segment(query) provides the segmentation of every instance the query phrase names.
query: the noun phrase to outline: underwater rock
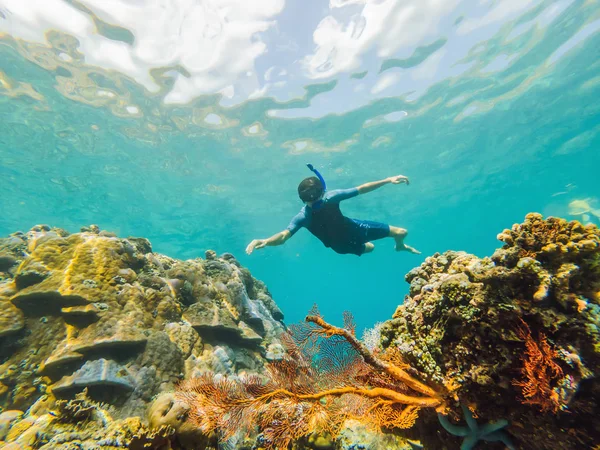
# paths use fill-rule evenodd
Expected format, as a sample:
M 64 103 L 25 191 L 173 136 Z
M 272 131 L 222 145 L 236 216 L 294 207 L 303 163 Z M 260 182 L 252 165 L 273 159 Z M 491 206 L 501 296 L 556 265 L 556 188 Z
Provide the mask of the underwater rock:
M 94 226 L 82 228 L 82 232 L 73 234 L 47 225 L 40 225 L 25 233 L 16 233 L 0 240 L 0 253 L 9 255 L 18 262 L 0 280 L 0 387 L 0 406 L 6 409 L 26 410 L 39 399 L 49 394 L 70 400 L 87 386 L 91 398 L 106 402 L 117 417 L 145 416 L 148 402 L 160 392 L 172 390 L 183 379 L 206 370 L 221 369 L 231 373 L 241 371 L 260 371 L 266 362 L 267 347 L 279 345 L 278 335 L 284 330 L 283 318 L 264 285 L 256 280 L 230 255 L 210 255 L 211 260 L 197 259 L 182 261 L 153 252 L 150 242 L 143 238 L 119 238 Z M 246 319 L 254 316 L 255 322 Z
M 170 323 L 165 326 L 165 331 L 170 339 L 177 347 L 182 354 L 182 358 L 185 360 L 195 351 L 201 351 L 203 343 L 200 337 L 196 331 L 189 324 L 179 323 Z
M 600 434 L 594 419 L 600 412 L 600 386 L 596 377 L 600 369 L 600 232 L 597 227 L 555 218 L 544 219 L 538 214 L 528 214 L 524 223 L 515 225 L 498 236 L 505 245 L 487 259 L 461 252 L 450 251 L 427 258 L 423 264 L 405 275 L 410 287 L 409 294 L 390 320 L 380 328 L 382 348 L 395 346 L 408 364 L 421 372 L 425 378 L 442 385 L 455 386 L 457 397 L 485 422 L 508 420 L 510 424 L 506 430 L 518 448 L 531 448 L 530 443 L 535 442 L 535 449 L 592 448 L 600 444 Z M 425 447 L 440 448 L 453 438 L 442 443 L 435 417 L 430 417 L 424 426 Z

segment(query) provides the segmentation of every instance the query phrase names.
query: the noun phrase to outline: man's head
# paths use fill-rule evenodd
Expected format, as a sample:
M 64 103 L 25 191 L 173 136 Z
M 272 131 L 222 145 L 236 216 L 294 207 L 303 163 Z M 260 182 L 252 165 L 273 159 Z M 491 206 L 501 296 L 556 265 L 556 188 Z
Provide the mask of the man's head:
M 306 203 L 309 202 L 315 202 L 323 195 L 324 191 L 321 181 L 316 177 L 312 177 L 306 178 L 299 184 L 298 189 L 298 193 L 301 200 Z

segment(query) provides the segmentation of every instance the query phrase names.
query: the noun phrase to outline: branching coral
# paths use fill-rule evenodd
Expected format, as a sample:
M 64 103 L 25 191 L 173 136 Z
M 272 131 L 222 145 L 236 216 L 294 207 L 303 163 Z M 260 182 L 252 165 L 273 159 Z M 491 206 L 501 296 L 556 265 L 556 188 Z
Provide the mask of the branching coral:
M 268 364 L 266 380 L 255 376 L 244 376 L 234 379 L 207 374 L 179 385 L 178 397 L 191 406 L 190 419 L 206 434 L 217 431 L 223 441 L 230 441 L 241 431 L 249 432 L 255 424 L 261 432 L 262 447 L 268 448 L 286 448 L 292 441 L 314 432 L 326 432 L 336 437 L 348 419 L 357 420 L 376 429 L 391 427 L 408 428 L 413 425 L 421 408 L 434 408 L 439 412 L 445 412 L 444 389 L 436 390 L 418 380 L 392 351 L 376 357 L 355 337 L 355 328 L 351 316 L 346 314 L 344 328 L 333 326 L 324 321 L 314 307 L 304 323 L 290 327 L 290 332 L 282 339 L 288 349 L 283 359 Z
M 519 337 L 525 341 L 526 348 L 526 352 L 523 358 L 522 379 L 513 381 L 514 385 L 522 388 L 522 392 L 524 399 L 522 403 L 539 406 L 542 412 L 547 412 L 551 411 L 555 413 L 564 407 L 560 400 L 560 396 L 551 387 L 552 383 L 559 379 L 564 375 L 562 369 L 555 361 L 559 355 L 557 351 L 553 350 L 548 343 L 544 334 L 540 332 L 537 341 L 532 337 L 531 332 L 527 324 L 523 320 L 518 332 Z
M 75 398 L 68 400 L 57 400 L 56 405 L 60 413 L 57 416 L 59 421 L 67 423 L 79 423 L 91 419 L 95 411 L 100 409 L 100 405 L 90 400 L 88 396 L 88 390 L 86 387 L 82 392 L 75 395 Z

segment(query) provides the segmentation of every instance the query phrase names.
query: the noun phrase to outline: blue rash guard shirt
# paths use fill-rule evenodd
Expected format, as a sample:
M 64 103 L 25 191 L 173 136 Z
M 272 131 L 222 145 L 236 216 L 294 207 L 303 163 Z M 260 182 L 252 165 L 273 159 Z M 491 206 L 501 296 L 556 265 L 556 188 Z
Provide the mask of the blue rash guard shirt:
M 388 225 L 377 222 L 352 219 L 342 215 L 339 205 L 341 201 L 357 196 L 359 193 L 357 188 L 331 190 L 326 192 L 322 200 L 316 208 L 305 205 L 289 224 L 287 230 L 293 235 L 302 227 L 306 228 L 326 246 L 341 254 L 354 254 L 359 256 L 365 252 L 365 243 L 374 240 L 389 236 L 390 230 Z

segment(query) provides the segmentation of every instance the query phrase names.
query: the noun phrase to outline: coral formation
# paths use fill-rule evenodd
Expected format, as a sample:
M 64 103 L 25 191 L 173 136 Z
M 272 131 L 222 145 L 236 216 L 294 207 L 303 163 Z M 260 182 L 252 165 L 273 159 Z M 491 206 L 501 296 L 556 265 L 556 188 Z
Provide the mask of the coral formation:
M 153 252 L 149 241 L 142 238 L 120 238 L 95 226 L 85 227 L 78 233 L 71 234 L 61 229 L 39 224 L 27 233 L 16 233 L 0 241 L 0 403 L 5 409 L 25 411 L 41 399 L 72 400 L 85 389 L 91 399 L 108 404 L 117 419 L 145 417 L 148 405 L 157 394 L 174 389 L 177 383 L 206 371 L 231 374 L 260 372 L 268 359 L 280 357 L 271 350 L 281 345 L 278 337 L 284 330 L 283 315 L 262 283 L 257 280 L 229 254 L 218 256 L 212 251 L 206 252 L 206 258 L 181 261 Z M 31 413 L 31 408 L 17 427 L 62 422 L 49 413 Z M 68 410 L 61 410 L 60 416 L 69 415 Z M 163 423 L 174 430 L 173 423 Z
M 204 259 L 180 261 L 154 252 L 145 238 L 120 238 L 93 225 L 73 234 L 43 224 L 0 240 L 0 406 L 0 446 L 7 449 L 140 448 L 168 449 L 219 448 L 219 440 L 239 449 L 292 447 L 296 449 L 419 448 L 476 448 L 484 440 L 486 448 L 551 449 L 596 448 L 600 443 L 595 419 L 600 412 L 600 387 L 595 376 L 600 370 L 600 233 L 597 227 L 529 213 L 524 222 L 498 235 L 504 246 L 487 258 L 451 251 L 433 256 L 407 274 L 410 292 L 391 320 L 378 324 L 358 341 L 351 315 L 345 314 L 343 328 L 327 324 L 314 309 L 305 323 L 285 328 L 282 314 L 265 287 L 231 255 L 207 251 Z
M 0 424 L 11 421 L 6 430 L 0 436 L 0 446 L 4 449 L 24 450 L 39 449 L 45 450 L 96 449 L 116 450 L 125 448 L 134 449 L 143 449 L 168 450 L 173 448 L 172 443 L 173 429 L 167 426 L 150 429 L 137 417 L 116 420 L 100 405 L 91 401 L 84 391 L 71 400 L 55 401 L 48 397 L 43 397 L 31 407 L 27 414 L 18 420 L 11 419 L 15 412 L 9 411 L 0 414 Z
M 508 430 L 517 448 L 530 448 L 527 444 L 534 441 L 537 449 L 590 448 L 600 443 L 595 417 L 599 414 L 599 386 L 594 375 L 600 371 L 600 235 L 598 227 L 554 218 L 543 219 L 540 214 L 528 214 L 524 223 L 516 225 L 497 236 L 505 244 L 489 258 L 481 258 L 461 252 L 450 251 L 427 258 L 423 264 L 407 274 L 406 279 L 410 284 L 409 294 L 391 319 L 381 327 L 381 348 L 397 348 L 405 361 L 426 375 L 429 380 L 441 383 L 455 382 L 460 401 L 472 408 L 479 417 L 486 421 L 509 420 Z M 449 442 L 442 442 L 437 421 L 432 415 L 420 424 L 425 447 L 442 448 Z
M 174 392 L 165 392 L 158 395 L 149 407 L 147 415 L 149 428 L 153 430 L 159 430 L 167 427 L 173 430 L 177 437 L 178 443 L 185 448 L 191 448 L 204 447 L 208 446 L 210 442 L 214 440 L 214 436 L 208 436 L 203 434 L 187 420 L 190 408 L 189 405 L 177 399 Z

